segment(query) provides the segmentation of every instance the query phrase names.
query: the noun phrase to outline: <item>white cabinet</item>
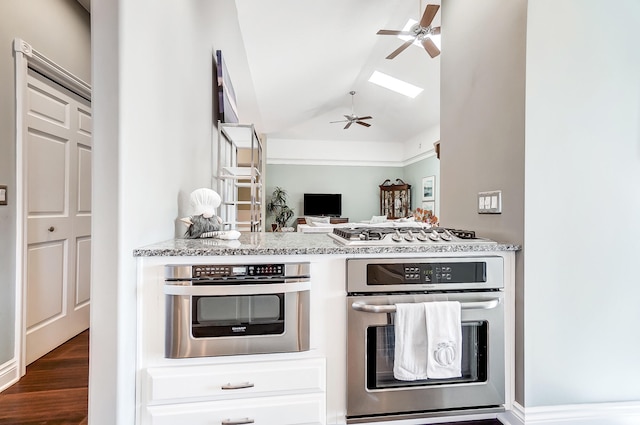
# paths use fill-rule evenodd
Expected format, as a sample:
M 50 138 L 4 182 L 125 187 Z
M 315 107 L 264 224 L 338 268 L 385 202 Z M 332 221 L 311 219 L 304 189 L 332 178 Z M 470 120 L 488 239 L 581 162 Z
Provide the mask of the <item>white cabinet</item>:
M 317 396 L 311 395 L 295 395 L 291 396 L 268 397 L 252 399 L 240 399 L 221 402 L 192 403 L 180 405 L 148 407 L 149 425 L 238 425 L 242 424 L 271 425 L 325 425 L 325 406 L 323 400 Z
M 166 367 L 153 367 L 146 370 L 142 385 L 142 399 L 146 405 L 142 413 L 142 423 L 146 425 L 193 424 L 214 425 L 252 423 L 264 425 L 322 425 L 326 423 L 326 377 L 324 357 L 289 360 Z

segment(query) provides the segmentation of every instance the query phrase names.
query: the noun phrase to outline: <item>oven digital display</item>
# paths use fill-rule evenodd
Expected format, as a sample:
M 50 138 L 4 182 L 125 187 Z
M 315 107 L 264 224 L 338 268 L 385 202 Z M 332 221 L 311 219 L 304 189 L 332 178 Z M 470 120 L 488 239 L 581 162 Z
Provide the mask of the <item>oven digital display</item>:
M 244 266 L 233 266 L 232 269 L 232 274 L 235 275 L 245 275 L 246 273 L 246 267 Z
M 391 264 L 367 264 L 367 285 L 400 285 L 413 284 L 482 283 L 487 281 L 486 262 L 454 262 L 449 263 L 417 263 L 409 264 L 405 263 Z

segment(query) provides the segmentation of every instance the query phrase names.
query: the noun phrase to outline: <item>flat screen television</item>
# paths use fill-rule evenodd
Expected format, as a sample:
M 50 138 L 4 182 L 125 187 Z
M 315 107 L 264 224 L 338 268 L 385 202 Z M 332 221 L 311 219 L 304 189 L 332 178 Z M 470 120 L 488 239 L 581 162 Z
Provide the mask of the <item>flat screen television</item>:
M 341 194 L 328 194 L 306 193 L 305 192 L 303 200 L 304 204 L 303 207 L 305 216 L 322 216 L 341 217 Z

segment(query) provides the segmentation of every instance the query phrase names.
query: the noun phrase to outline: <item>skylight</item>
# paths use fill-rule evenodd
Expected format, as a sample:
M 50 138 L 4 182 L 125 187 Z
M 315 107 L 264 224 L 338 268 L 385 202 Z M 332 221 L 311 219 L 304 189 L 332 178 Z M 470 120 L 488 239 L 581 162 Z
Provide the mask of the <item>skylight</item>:
M 423 89 L 406 82 L 375 70 L 368 81 L 383 87 L 404 95 L 411 98 L 414 98 L 423 91 Z

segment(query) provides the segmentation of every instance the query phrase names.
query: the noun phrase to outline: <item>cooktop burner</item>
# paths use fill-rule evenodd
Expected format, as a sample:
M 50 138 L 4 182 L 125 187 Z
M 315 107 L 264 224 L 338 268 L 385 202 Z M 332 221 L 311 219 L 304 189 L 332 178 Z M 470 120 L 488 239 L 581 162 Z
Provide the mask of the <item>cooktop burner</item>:
M 364 246 L 408 244 L 443 243 L 497 243 L 494 241 L 475 237 L 475 232 L 466 230 L 462 230 L 437 227 L 422 227 L 418 226 L 404 227 L 344 227 L 334 228 L 333 233 L 328 235 L 343 244 Z

